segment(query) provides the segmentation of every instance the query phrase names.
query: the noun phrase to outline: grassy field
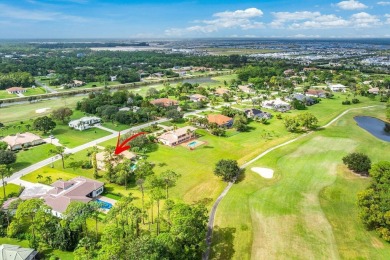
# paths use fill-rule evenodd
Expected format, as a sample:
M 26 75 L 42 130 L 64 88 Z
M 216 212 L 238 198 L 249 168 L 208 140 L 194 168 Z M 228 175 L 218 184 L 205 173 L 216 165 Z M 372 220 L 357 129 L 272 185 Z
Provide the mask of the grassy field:
M 7 197 L 11 194 L 19 194 L 20 188 L 20 186 L 15 184 L 10 183 L 5 185 L 6 193 L 6 197 Z M 0 190 L 0 199 L 3 199 L 4 197 L 3 187 L 1 187 Z
M 61 107 L 65 107 L 74 108 L 76 107 L 77 102 L 84 98 L 83 96 L 78 96 L 74 97 L 67 97 L 55 99 L 47 100 L 36 102 L 29 104 L 28 103 L 20 105 L 16 105 L 5 107 L 0 107 L 0 122 L 6 124 L 29 120 L 35 118 L 50 114 L 51 110 Z M 42 113 L 36 113 L 37 109 L 48 108 L 52 109 Z
M 47 250 L 43 252 L 45 256 L 48 260 L 50 256 L 55 256 L 62 260 L 72 260 L 74 259 L 73 252 L 66 252 L 58 250 Z M 0 237 L 0 244 L 7 244 L 18 245 L 22 247 L 29 248 L 29 242 L 26 240 L 19 240 L 17 239 Z
M 69 126 L 65 125 L 61 125 L 57 124 L 56 128 L 52 131 L 52 133 L 55 137 L 59 139 L 60 143 L 65 146 L 71 148 L 75 147 L 105 136 L 110 134 L 109 132 L 96 128 L 92 128 L 85 130 L 81 131 L 69 128 Z
M 13 172 L 15 172 L 27 167 L 33 164 L 43 160 L 53 155 L 48 154 L 51 148 L 52 150 L 55 146 L 51 144 L 43 144 L 38 146 L 32 147 L 27 150 L 20 150 L 17 154 L 17 158 L 16 162 L 11 165 Z
M 215 224 L 216 228 L 213 238 L 212 259 L 267 259 L 272 258 L 315 259 L 359 258 L 364 259 L 388 259 L 390 255 L 390 245 L 379 238 L 373 233 L 365 231 L 357 216 L 356 201 L 356 193 L 368 184 L 368 179 L 356 177 L 342 166 L 341 158 L 349 152 L 358 151 L 367 153 L 374 162 L 390 158 L 384 152 L 390 148 L 389 144 L 378 140 L 357 126 L 352 117 L 359 114 L 372 115 L 383 114 L 383 110 L 374 109 L 351 113 L 343 117 L 328 129 L 316 132 L 294 143 L 274 151 L 247 167 L 244 178 L 231 189 L 218 208 Z M 249 169 L 256 166 L 271 168 L 275 171 L 274 179 L 265 179 Z

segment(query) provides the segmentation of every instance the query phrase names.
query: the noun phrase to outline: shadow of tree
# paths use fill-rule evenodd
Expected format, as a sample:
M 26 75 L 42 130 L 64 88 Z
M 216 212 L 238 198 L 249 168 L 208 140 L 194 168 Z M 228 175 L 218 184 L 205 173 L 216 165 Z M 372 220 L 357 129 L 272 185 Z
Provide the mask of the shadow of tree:
M 235 252 L 233 244 L 235 238 L 234 233 L 236 232 L 236 228 L 228 227 L 225 228 L 221 228 L 217 226 L 215 226 L 213 232 L 213 239 L 212 237 L 213 243 L 211 249 L 210 259 L 222 259 L 220 260 L 232 259 Z

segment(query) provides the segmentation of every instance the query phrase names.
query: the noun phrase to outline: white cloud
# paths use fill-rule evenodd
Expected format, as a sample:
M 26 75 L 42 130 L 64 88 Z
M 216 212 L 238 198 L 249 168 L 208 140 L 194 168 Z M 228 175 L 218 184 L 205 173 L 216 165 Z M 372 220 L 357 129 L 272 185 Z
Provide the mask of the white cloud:
M 355 10 L 368 8 L 365 4 L 358 2 L 360 1 L 353 0 L 349 0 L 347 1 L 342 1 L 336 4 L 340 9 L 347 10 Z
M 297 21 L 301 20 L 312 19 L 321 15 L 320 12 L 315 12 L 303 11 L 301 12 L 293 12 L 295 13 L 287 12 L 273 12 L 272 14 L 275 18 L 275 20 L 270 23 L 270 26 L 276 28 L 282 28 L 284 27 L 284 23 L 290 21 Z
M 354 14 L 348 19 L 332 14 L 324 15 L 319 12 L 297 12 L 293 13 L 285 12 L 273 13 L 276 19 L 269 24 L 269 25 L 276 28 L 301 29 L 318 29 L 341 28 L 366 28 L 378 26 L 382 24 L 380 20 L 377 16 L 362 12 Z
M 385 14 L 385 17 L 388 19 L 384 22 L 387 24 L 390 24 L 390 14 Z
M 388 1 L 380 1 L 382 2 L 377 2 L 378 5 L 385 6 L 389 6 L 390 4 L 390 2 Z
M 17 8 L 9 6 L 10 5 L 0 4 L 0 17 L 4 17 L 14 19 L 22 20 L 43 21 L 65 20 L 69 20 L 75 22 L 84 22 L 88 20 L 78 16 L 68 15 L 58 12 L 41 11 L 35 10 L 30 10 Z
M 377 16 L 369 14 L 365 12 L 362 12 L 352 15 L 350 20 L 353 26 L 359 28 L 369 28 L 374 26 L 381 25 L 381 21 L 380 20 Z
M 221 29 L 227 29 L 238 28 L 244 30 L 263 28 L 264 24 L 261 22 L 254 19 L 262 17 L 263 13 L 260 9 L 254 8 L 250 8 L 243 10 L 229 11 L 221 12 L 213 14 L 214 19 L 208 20 L 193 21 L 198 24 L 196 25 L 185 28 L 173 28 L 165 30 L 165 34 L 169 36 L 180 36 L 184 35 L 188 33 L 206 33 L 204 34 L 215 32 Z

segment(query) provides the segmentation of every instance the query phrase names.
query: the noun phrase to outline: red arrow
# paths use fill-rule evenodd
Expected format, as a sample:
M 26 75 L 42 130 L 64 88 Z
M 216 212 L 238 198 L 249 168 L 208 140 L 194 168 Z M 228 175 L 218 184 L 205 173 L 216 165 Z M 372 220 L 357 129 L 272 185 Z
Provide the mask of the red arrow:
M 120 131 L 119 133 L 117 143 L 115 150 L 115 155 L 118 155 L 124 151 L 129 149 L 131 146 L 126 144 L 128 143 L 128 142 L 137 137 L 143 134 L 147 134 L 145 132 L 141 132 L 134 135 L 128 138 L 121 143 L 119 143 L 120 141 Z

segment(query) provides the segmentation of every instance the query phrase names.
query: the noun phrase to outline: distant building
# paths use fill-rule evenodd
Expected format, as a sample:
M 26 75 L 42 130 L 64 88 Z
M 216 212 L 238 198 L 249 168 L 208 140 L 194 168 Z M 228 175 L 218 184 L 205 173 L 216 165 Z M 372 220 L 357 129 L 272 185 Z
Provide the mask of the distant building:
M 299 93 L 294 93 L 296 94 L 292 94 L 289 98 L 291 101 L 296 100 L 297 100 L 303 103 L 308 106 L 310 106 L 316 104 L 316 100 L 310 97 Z
M 316 97 L 321 98 L 326 98 L 326 92 L 322 90 L 312 89 L 308 89 L 306 92 L 306 96 Z
M 72 201 L 78 201 L 82 202 L 87 203 L 91 201 L 102 193 L 104 189 L 104 183 L 102 182 L 83 177 L 77 177 L 67 181 L 59 180 L 55 182 L 51 185 L 54 189 L 49 190 L 46 195 L 42 196 L 42 198 L 48 206 L 52 207 L 52 213 L 56 216 L 62 218 L 62 213 L 66 211 L 67 208 Z
M 279 112 L 285 112 L 290 110 L 291 108 L 290 104 L 279 99 L 274 99 L 276 100 L 267 100 L 262 102 L 262 107 L 269 109 L 272 109 Z
M 84 117 L 77 120 L 70 121 L 68 126 L 81 131 L 90 128 L 94 125 L 101 122 L 101 119 L 97 117 Z
M 333 92 L 345 92 L 347 88 L 347 87 L 341 84 L 332 84 L 328 86 Z
M 16 87 L 12 87 L 5 90 L 10 94 L 17 94 L 24 93 L 28 90 L 26 88 Z
M 152 104 L 158 106 L 168 107 L 172 106 L 176 106 L 178 105 L 178 101 L 166 98 L 158 98 L 160 99 L 156 99 L 149 102 Z
M 14 135 L 10 135 L 3 138 L 2 141 L 6 142 L 8 144 L 8 148 L 12 151 L 19 150 L 24 148 L 33 146 L 41 144 L 46 142 L 42 139 L 42 138 L 34 134 L 28 132 Z
M 117 75 L 113 76 L 110 76 L 110 80 L 112 81 L 116 81 L 117 79 Z
M 198 102 L 207 100 L 207 97 L 199 94 L 194 94 L 189 96 L 190 100 L 194 102 Z
M 223 88 L 219 88 L 217 89 L 216 89 L 214 93 L 219 96 L 222 96 L 224 94 L 229 94 L 229 90 Z
M 233 119 L 229 117 L 223 115 L 217 114 L 209 114 L 207 118 L 209 123 L 216 123 L 218 126 L 223 127 L 221 126 L 231 127 L 233 124 Z
M 253 109 L 248 109 L 244 111 L 245 115 L 249 118 L 253 118 L 254 119 L 258 118 L 260 119 L 264 118 L 267 119 L 271 119 L 272 117 L 272 115 L 270 113 L 261 111 L 262 110 L 255 109 L 251 108 Z
M 368 93 L 376 95 L 379 94 L 380 91 L 379 88 L 375 87 L 376 88 L 370 88 L 368 91 Z
M 242 92 L 246 93 L 251 94 L 255 93 L 255 90 L 251 87 L 254 85 L 239 85 L 238 87 Z
M 158 137 L 158 141 L 163 143 L 164 144 L 169 146 L 173 146 L 178 145 L 191 139 L 194 137 L 194 133 L 197 128 L 191 126 L 187 126 L 182 128 L 181 128 L 164 133 Z
M 291 76 L 295 74 L 295 71 L 293 69 L 290 69 L 286 70 L 283 72 L 285 76 Z
M 84 85 L 85 83 L 85 82 L 78 80 L 73 80 L 73 83 L 74 87 L 79 87 Z
M 29 248 L 23 248 L 17 245 L 3 244 L 1 245 L 0 246 L 0 260 L 33 260 L 38 259 L 37 256 L 38 252 L 33 249 Z

